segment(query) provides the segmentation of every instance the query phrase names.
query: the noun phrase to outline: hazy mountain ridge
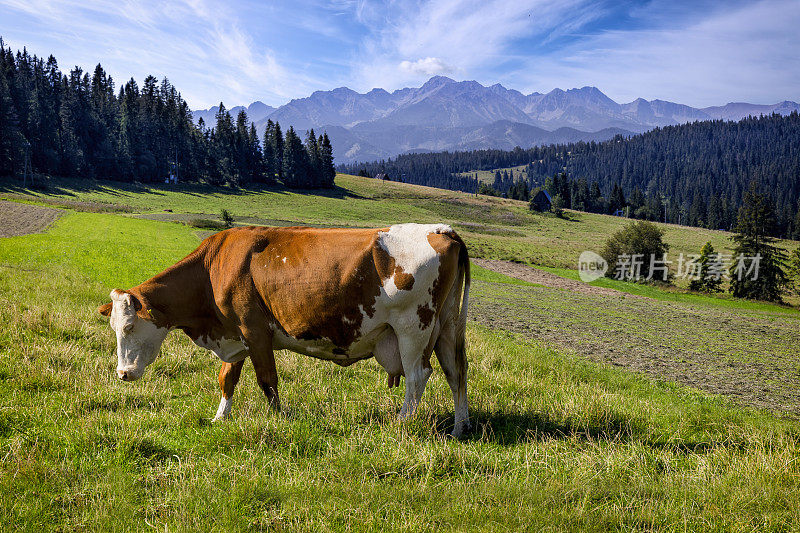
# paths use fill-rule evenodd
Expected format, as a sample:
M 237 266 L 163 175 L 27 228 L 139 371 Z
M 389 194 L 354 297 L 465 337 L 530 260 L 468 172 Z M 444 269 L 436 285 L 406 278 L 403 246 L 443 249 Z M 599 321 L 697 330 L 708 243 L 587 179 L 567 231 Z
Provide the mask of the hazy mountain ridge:
M 267 117 L 277 109 L 260 101 L 252 102 L 248 107 L 238 106 L 228 109 L 234 119 L 241 110 L 246 110 L 249 120 L 257 122 Z M 216 122 L 216 115 L 219 110 L 219 106 L 214 106 L 208 109 L 192 111 L 192 118 L 196 124 L 201 117 L 205 124 L 210 127 L 214 126 Z
M 247 108 L 248 115 L 261 132 L 268 118 L 302 132 L 312 127 L 319 131 L 327 130 L 331 137 L 337 162 L 364 161 L 389 157 L 405 152 L 484 148 L 509 148 L 585 140 L 605 140 L 617 134 L 633 134 L 664 126 L 711 119 L 738 120 L 747 116 L 773 113 L 788 114 L 800 108 L 796 102 L 786 101 L 770 105 L 737 103 L 701 108 L 656 99 L 650 101 L 640 98 L 628 103 L 619 104 L 594 87 L 525 94 L 498 84 L 487 87 L 475 81 L 458 81 L 435 75 L 420 87 L 399 89 L 392 92 L 377 88 L 362 94 L 345 87 L 327 91 L 317 91 L 305 98 L 295 99 L 276 109 L 257 102 Z M 212 125 L 217 107 L 192 113 L 196 120 L 202 116 L 208 125 Z M 232 109 L 232 114 L 238 113 L 240 106 Z

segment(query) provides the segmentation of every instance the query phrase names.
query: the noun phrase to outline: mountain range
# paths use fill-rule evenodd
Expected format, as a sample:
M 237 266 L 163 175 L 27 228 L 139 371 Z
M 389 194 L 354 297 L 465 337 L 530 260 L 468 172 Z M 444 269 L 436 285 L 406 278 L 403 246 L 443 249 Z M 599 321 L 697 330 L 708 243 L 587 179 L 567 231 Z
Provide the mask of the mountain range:
M 787 114 L 800 109 L 800 104 L 789 100 L 771 105 L 737 103 L 701 108 L 660 100 L 637 99 L 628 103 L 619 104 L 594 87 L 525 94 L 498 84 L 487 87 L 475 81 L 457 81 L 441 76 L 434 76 L 420 87 L 400 89 L 392 92 L 377 88 L 362 94 L 345 87 L 327 91 L 316 91 L 306 98 L 294 99 L 277 109 L 257 101 L 246 108 L 240 106 L 229 109 L 234 116 L 243 108 L 261 132 L 268 119 L 279 122 L 285 130 L 290 124 L 301 133 L 313 127 L 317 132 L 327 131 L 332 142 L 337 163 L 378 160 L 409 152 L 494 148 L 507 149 L 577 141 L 606 140 L 618 134 L 633 134 L 664 126 L 711 119 L 739 120 L 747 116 L 776 113 Z M 217 106 L 205 110 L 193 111 L 195 121 L 202 117 L 207 126 L 213 126 Z

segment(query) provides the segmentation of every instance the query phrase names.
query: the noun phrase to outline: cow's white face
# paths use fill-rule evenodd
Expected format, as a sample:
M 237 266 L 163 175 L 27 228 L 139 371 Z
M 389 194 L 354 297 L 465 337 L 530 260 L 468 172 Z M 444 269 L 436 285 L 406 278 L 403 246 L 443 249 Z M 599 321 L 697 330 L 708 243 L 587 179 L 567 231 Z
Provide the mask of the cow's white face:
M 158 327 L 152 322 L 137 315 L 137 309 L 142 307 L 133 295 L 117 290 L 111 292 L 110 326 L 115 331 L 117 339 L 117 354 L 118 358 L 117 371 L 118 377 L 124 381 L 134 381 L 141 377 L 146 367 L 154 361 L 169 329 Z M 106 314 L 101 307 L 101 313 Z

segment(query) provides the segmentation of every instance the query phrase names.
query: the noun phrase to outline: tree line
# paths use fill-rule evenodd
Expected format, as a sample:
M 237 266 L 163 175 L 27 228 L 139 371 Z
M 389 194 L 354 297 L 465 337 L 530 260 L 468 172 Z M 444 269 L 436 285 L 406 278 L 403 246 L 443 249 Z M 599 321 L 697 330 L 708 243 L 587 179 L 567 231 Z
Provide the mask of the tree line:
M 618 136 L 605 142 L 582 142 L 525 149 L 404 154 L 393 159 L 339 166 L 341 171 L 371 175 L 381 172 L 423 185 L 442 186 L 457 178 L 458 184 L 447 188 L 476 192 L 480 184 L 470 172 L 505 168 L 525 165 L 524 179 L 528 188 L 545 187 L 553 194 L 547 181 L 564 174 L 569 187 L 559 187 L 566 208 L 615 213 L 621 208 L 631 217 L 719 229 L 732 229 L 749 183 L 755 179 L 774 204 L 776 220 L 773 230 L 775 236 L 800 238 L 800 114 L 793 114 L 749 117 L 737 122 L 713 120 L 659 128 L 631 137 Z M 496 178 L 492 187 L 497 194 L 508 196 L 513 184 L 519 191 L 518 179 Z
M 761 192 L 758 184 L 754 180 L 745 192 L 733 228 L 733 254 L 723 254 L 714 250 L 710 241 L 705 244 L 699 255 L 691 255 L 686 263 L 678 262 L 678 273 L 689 278 L 689 290 L 711 293 L 722 292 L 724 279 L 729 280 L 728 290 L 734 297 L 781 302 L 785 293 L 800 295 L 800 248 L 787 253 L 773 236 L 776 218 L 772 200 Z M 662 240 L 666 230 L 647 221 L 639 220 L 629 224 L 611 236 L 599 253 L 610 267 L 605 276 L 630 281 L 657 279 L 668 283 L 674 276 L 662 269 L 669 246 Z M 655 269 L 660 269 L 660 276 L 656 275 Z
M 331 142 L 326 133 L 318 136 L 310 129 L 303 141 L 291 126 L 284 136 L 278 123 L 269 122 L 261 138 L 243 109 L 234 119 L 221 103 L 213 125 L 208 126 L 201 120 L 195 126 L 188 104 L 166 77 L 162 81 L 147 75 L 141 88 L 133 78 L 116 90 L 114 81 L 98 63 L 91 75 L 77 66 L 64 75 L 52 55 L 45 60 L 24 50 L 15 54 L 0 40 L 0 176 L 14 176 L 28 173 L 69 177 L 148 182 L 162 181 L 171 174 L 185 181 L 237 186 L 255 182 L 270 183 L 280 180 L 288 187 L 303 188 L 333 187 L 335 172 Z

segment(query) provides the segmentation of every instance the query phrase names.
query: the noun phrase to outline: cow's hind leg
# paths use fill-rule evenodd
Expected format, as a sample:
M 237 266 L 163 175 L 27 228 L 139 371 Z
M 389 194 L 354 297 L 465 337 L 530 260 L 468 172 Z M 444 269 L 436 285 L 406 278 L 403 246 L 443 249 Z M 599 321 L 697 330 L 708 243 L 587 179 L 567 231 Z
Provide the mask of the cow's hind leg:
M 219 383 L 222 393 L 222 397 L 217 411 L 213 421 L 217 421 L 229 417 L 232 403 L 232 396 L 235 388 L 239 380 L 244 360 L 233 363 L 223 363 L 219 376 Z
M 454 320 L 447 320 L 442 327 L 441 332 L 435 345 L 435 352 L 452 392 L 454 403 L 455 418 L 452 436 L 457 437 L 461 436 L 464 431 L 468 430 L 470 425 L 469 420 L 466 384 L 467 364 L 465 352 L 462 341 L 460 351 L 457 346 L 457 328 Z
M 406 418 L 414 413 L 420 402 L 428 380 L 432 373 L 429 357 L 431 352 L 425 353 L 428 341 L 425 335 L 415 334 L 406 334 L 398 335 L 398 345 L 405 377 L 405 395 L 403 405 L 399 414 L 400 418 Z

